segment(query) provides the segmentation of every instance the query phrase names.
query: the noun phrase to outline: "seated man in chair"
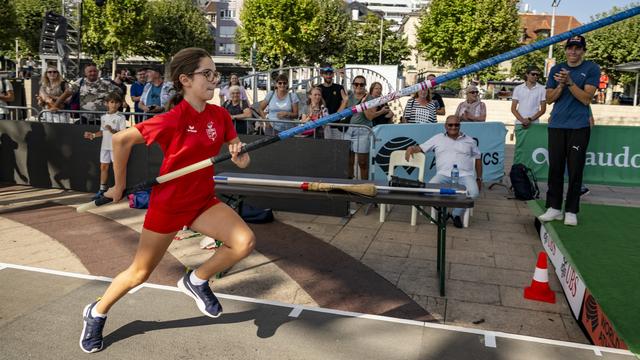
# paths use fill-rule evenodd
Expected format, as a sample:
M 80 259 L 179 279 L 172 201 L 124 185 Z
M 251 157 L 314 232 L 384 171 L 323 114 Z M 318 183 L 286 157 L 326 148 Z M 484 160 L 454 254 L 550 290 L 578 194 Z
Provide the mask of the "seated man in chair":
M 437 173 L 430 181 L 430 183 L 451 183 L 451 172 L 455 163 L 459 170 L 459 184 L 465 186 L 470 196 L 475 199 L 479 194 L 482 183 L 482 167 L 481 154 L 474 139 L 460 132 L 460 120 L 456 115 L 451 115 L 446 118 L 445 126 L 446 132 L 434 136 L 422 144 L 411 146 L 405 150 L 405 157 L 408 161 L 412 155 L 416 153 L 422 152 L 426 153 L 432 150 L 435 151 Z M 464 215 L 465 209 L 457 208 L 452 211 L 454 226 L 461 229 L 463 225 L 462 219 Z

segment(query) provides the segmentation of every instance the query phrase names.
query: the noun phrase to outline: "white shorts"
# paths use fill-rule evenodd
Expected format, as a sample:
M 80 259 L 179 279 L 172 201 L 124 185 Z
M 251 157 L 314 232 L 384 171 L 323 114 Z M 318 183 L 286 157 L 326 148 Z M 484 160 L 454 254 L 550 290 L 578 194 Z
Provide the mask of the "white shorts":
M 107 150 L 101 149 L 100 154 L 100 163 L 104 164 L 108 164 L 113 162 L 113 155 L 112 150 Z
M 349 139 L 351 142 L 351 151 L 355 153 L 359 153 L 361 154 L 365 153 L 369 153 L 370 147 L 369 133 L 368 129 L 360 128 L 349 128 L 346 133 L 346 139 Z

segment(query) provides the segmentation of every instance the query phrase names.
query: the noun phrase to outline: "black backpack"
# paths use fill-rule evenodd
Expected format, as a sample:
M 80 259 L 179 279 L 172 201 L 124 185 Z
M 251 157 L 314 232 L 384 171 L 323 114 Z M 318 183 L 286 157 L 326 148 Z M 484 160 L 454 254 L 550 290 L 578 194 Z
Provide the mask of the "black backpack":
M 512 165 L 510 172 L 511 188 L 513 191 L 516 199 L 523 200 L 530 200 L 539 198 L 539 189 L 537 184 L 537 180 L 532 170 L 526 166 L 520 163 Z

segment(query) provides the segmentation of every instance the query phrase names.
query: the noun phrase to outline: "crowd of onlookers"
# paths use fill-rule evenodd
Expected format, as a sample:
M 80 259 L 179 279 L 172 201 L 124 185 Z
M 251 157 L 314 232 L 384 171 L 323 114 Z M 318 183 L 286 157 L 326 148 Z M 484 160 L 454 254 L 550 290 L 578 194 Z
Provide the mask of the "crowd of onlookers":
M 42 77 L 38 98 L 39 103 L 45 110 L 40 120 L 50 122 L 89 124 L 98 124 L 101 115 L 107 112 L 107 98 L 112 92 L 120 96 L 122 105 L 118 108 L 133 125 L 165 110 L 165 106 L 174 93 L 173 84 L 163 79 L 163 67 L 151 66 L 138 69 L 133 75 L 126 69 L 119 69 L 113 79 L 100 78 L 97 66 L 91 63 L 84 67 L 82 77 L 74 81 L 65 81 L 55 66 L 48 66 Z M 301 123 L 313 121 L 382 96 L 383 86 L 378 81 L 368 85 L 366 77 L 359 75 L 352 78 L 350 86 L 335 83 L 335 71 L 331 64 L 323 64 L 320 69 L 321 83 L 310 88 L 306 93 L 306 101 L 302 102 L 296 92 L 289 89 L 289 78 L 283 74 L 276 76 L 274 89 L 267 92 L 264 98 L 252 104 L 237 74 L 230 74 L 228 83 L 220 85 L 219 98 L 221 106 L 227 110 L 235 124 L 238 134 L 258 133 L 268 135 L 276 135 Z M 367 179 L 369 171 L 368 157 L 372 127 L 383 124 L 392 124 L 396 116 L 388 105 L 384 104 L 338 120 L 334 123 L 298 134 L 303 137 L 350 140 L 352 144 L 350 160 L 351 178 L 357 163 L 361 179 Z M 399 120 L 403 123 L 436 123 L 438 115 L 446 115 L 443 98 L 428 88 L 417 92 L 407 103 Z M 466 99 L 456 108 L 455 115 L 462 121 L 486 121 L 486 106 L 480 99 L 477 87 L 472 84 L 465 89 Z M 125 100 L 128 94 L 133 104 L 132 110 Z M 436 75 L 429 75 L 426 80 L 432 80 Z M 219 80 L 220 75 L 216 73 L 214 78 Z

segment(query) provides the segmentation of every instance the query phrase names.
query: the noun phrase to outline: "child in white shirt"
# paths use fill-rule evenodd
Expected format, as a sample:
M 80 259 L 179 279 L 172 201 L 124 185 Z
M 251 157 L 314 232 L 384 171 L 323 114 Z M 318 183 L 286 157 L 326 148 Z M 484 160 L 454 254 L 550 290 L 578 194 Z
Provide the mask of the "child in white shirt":
M 96 132 L 84 132 L 84 139 L 94 140 L 97 137 L 102 137 L 100 156 L 100 187 L 98 192 L 94 195 L 93 200 L 100 198 L 108 188 L 107 183 L 110 165 L 113 161 L 112 146 L 112 135 L 122 130 L 126 129 L 126 121 L 124 115 L 117 112 L 122 104 L 122 97 L 117 93 L 109 93 L 105 99 L 107 106 L 107 113 L 101 116 L 101 123 L 100 130 Z

